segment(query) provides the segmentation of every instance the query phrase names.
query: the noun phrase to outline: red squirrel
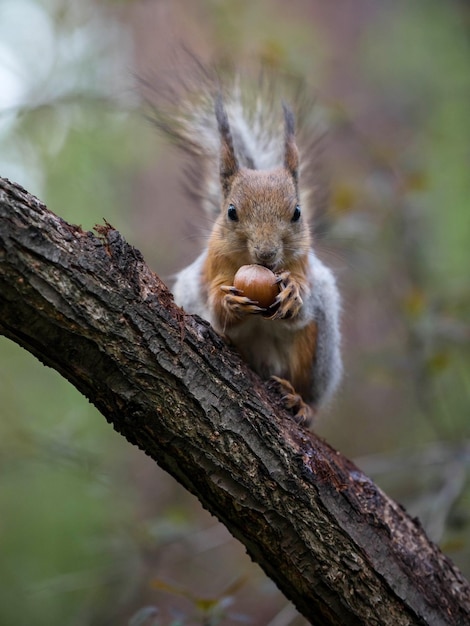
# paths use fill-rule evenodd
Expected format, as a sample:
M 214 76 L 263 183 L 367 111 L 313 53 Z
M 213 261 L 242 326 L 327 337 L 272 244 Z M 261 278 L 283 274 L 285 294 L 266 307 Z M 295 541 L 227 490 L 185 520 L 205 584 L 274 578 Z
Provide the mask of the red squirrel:
M 338 384 L 342 372 L 339 323 L 340 301 L 334 275 L 314 253 L 309 225 L 309 207 L 301 191 L 300 158 L 295 137 L 294 116 L 290 108 L 283 104 L 283 131 L 279 129 L 282 109 L 276 122 L 272 103 L 265 103 L 259 97 L 251 110 L 245 105 L 238 86 L 224 99 L 219 92 L 214 98 L 207 90 L 201 98 L 182 99 L 176 113 L 157 116 L 157 125 L 201 164 L 202 198 L 211 215 L 217 215 L 205 249 L 193 263 L 178 273 L 173 290 L 175 300 L 188 314 L 197 314 L 209 321 L 217 332 L 228 338 L 247 363 L 264 379 L 273 378 L 281 388 L 285 405 L 300 423 L 310 425 L 320 405 L 330 398 Z M 262 307 L 233 285 L 235 272 L 246 264 L 257 264 L 269 268 L 277 278 L 279 293 L 270 307 Z

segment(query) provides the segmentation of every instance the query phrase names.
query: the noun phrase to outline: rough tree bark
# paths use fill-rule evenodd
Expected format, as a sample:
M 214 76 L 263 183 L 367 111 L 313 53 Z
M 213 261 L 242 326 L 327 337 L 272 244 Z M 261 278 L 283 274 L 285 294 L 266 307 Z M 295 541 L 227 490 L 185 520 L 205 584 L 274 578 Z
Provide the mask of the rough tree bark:
M 44 363 L 56 369 L 92 401 L 116 430 L 147 453 L 198 498 L 246 547 L 248 551 L 312 625 L 470 625 L 470 587 L 455 566 L 428 540 L 420 524 L 383 493 L 368 477 L 314 434 L 297 427 L 262 383 L 202 320 L 185 315 L 174 304 L 166 287 L 146 266 L 140 254 L 109 226 L 99 228 L 98 236 L 63 221 L 18 186 L 0 178 L 0 332 L 30 351 Z

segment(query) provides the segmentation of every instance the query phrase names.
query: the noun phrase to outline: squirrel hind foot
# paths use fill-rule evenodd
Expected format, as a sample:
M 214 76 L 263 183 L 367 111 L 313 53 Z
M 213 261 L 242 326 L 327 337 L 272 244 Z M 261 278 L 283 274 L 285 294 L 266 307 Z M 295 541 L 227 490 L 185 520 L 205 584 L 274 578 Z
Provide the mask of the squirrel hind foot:
M 270 376 L 270 382 L 274 383 L 276 388 L 282 395 L 282 403 L 286 409 L 293 413 L 293 417 L 296 423 L 307 428 L 313 425 L 316 414 L 315 408 L 305 402 L 299 394 L 295 390 L 291 383 L 286 379 L 275 376 Z

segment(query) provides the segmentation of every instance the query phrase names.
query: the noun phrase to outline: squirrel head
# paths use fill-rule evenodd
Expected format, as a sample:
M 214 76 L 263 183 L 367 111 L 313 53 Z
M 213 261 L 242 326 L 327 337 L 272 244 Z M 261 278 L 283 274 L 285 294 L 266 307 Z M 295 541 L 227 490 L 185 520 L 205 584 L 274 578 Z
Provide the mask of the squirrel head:
M 221 97 L 216 100 L 215 110 L 220 137 L 220 180 L 223 198 L 221 212 L 216 222 L 212 238 L 220 256 L 233 257 L 232 261 L 238 265 L 255 263 L 263 265 L 274 271 L 289 269 L 296 263 L 306 259 L 310 246 L 310 236 L 308 222 L 302 214 L 299 196 L 299 155 L 295 140 L 294 119 L 293 112 L 283 104 L 285 133 L 284 138 L 284 163 L 281 167 L 265 170 L 258 170 L 240 166 L 236 153 L 227 115 Z

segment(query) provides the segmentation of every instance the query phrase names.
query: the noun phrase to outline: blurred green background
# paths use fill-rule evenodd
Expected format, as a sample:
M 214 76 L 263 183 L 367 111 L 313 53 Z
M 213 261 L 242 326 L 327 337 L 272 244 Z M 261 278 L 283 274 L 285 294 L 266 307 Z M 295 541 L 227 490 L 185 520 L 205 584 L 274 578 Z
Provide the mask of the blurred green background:
M 170 283 L 171 275 L 194 257 L 202 245 L 190 233 L 200 229 L 200 217 L 182 191 L 181 162 L 145 120 L 134 76 L 163 76 L 176 47 L 184 43 L 204 59 L 231 60 L 245 65 L 257 57 L 275 69 L 303 76 L 313 87 L 330 129 L 325 157 L 329 178 L 330 211 L 320 226 L 317 246 L 338 277 L 344 300 L 345 379 L 339 397 L 317 427 L 321 435 L 355 461 L 414 515 L 418 515 L 431 536 L 470 578 L 470 301 L 469 48 L 470 2 L 421 0 L 346 1 L 150 0 L 0 0 L 0 174 L 23 185 L 64 218 L 89 230 L 105 218 L 143 252 L 150 266 Z M 142 454 L 125 442 L 69 384 L 14 344 L 0 337 L 0 624 L 47 626 L 253 623 L 274 626 L 306 624 L 248 557 L 241 546 L 181 488 Z

